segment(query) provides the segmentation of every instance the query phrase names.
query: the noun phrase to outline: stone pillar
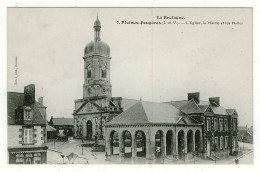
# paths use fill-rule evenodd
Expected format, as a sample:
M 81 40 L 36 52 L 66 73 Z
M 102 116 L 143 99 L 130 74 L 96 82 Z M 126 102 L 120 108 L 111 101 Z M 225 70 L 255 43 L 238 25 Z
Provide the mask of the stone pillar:
M 150 159 L 149 158 L 151 152 L 150 145 L 151 142 L 149 138 L 150 138 L 148 134 L 146 134 L 146 141 L 145 139 L 146 146 L 145 144 L 146 148 L 146 159 Z
M 184 131 L 184 155 L 185 161 L 187 158 L 187 133 L 188 132 Z
M 94 118 L 91 120 L 92 124 L 92 139 L 95 139 L 96 132 L 96 128 L 95 119 Z
M 83 127 L 82 125 L 82 133 L 84 138 L 86 138 L 87 134 L 87 128 L 86 121 L 84 119 L 82 122 Z
M 147 153 L 150 153 L 146 155 L 148 155 L 146 158 L 153 160 L 155 159 L 155 135 L 150 134 L 146 137 L 150 138 L 148 139 L 149 141 L 147 143 L 147 151 L 148 149 Z
M 201 156 L 204 151 L 205 149 L 206 144 L 205 146 L 205 141 L 203 139 L 203 135 L 201 131 L 200 132 L 200 141 L 199 139 L 200 143 L 199 141 L 200 146 L 199 149 L 199 153 Z
M 110 134 L 106 134 L 105 145 L 106 150 L 105 148 L 105 150 L 108 155 L 111 155 L 111 150 L 110 145 L 111 147 L 110 143 L 111 141 L 109 135 Z
M 187 134 L 184 130 L 184 153 L 187 153 Z
M 105 141 L 105 152 L 106 160 L 109 161 L 110 160 L 111 152 L 111 143 L 110 145 L 111 142 L 109 133 L 106 133 L 106 134 L 105 138 L 106 136 Z
M 137 154 L 136 140 L 135 135 L 131 133 L 132 137 L 132 148 L 131 146 L 132 150 L 132 162 L 134 162 L 136 158 Z
M 124 158 L 124 142 L 123 144 L 124 141 L 122 135 L 122 133 L 118 132 L 119 138 L 119 161 L 121 162 Z
M 162 137 L 163 137 L 162 140 L 162 147 L 161 145 L 162 149 L 162 154 L 161 154 L 163 158 L 166 156 L 166 133 L 164 133 Z
M 161 145 L 162 149 L 160 150 L 162 150 L 161 155 L 162 162 L 163 164 L 166 157 L 166 134 L 165 132 L 162 136 L 162 144 L 161 142 L 162 146 Z
M 174 159 L 178 159 L 179 158 L 178 153 L 178 132 L 176 131 L 177 132 L 173 132 L 173 157 Z
M 171 143 L 170 151 L 171 149 L 171 154 L 169 155 L 174 155 L 174 147 L 173 142 L 174 144 L 174 133 L 172 132 L 171 140 L 170 143 L 171 141 L 170 145 Z

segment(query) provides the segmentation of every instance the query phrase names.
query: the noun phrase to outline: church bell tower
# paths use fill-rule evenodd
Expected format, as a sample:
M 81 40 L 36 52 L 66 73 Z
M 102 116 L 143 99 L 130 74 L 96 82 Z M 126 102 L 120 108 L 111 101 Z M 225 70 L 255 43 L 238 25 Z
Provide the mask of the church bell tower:
M 111 97 L 112 95 L 112 86 L 110 83 L 110 59 L 111 61 L 110 52 L 110 47 L 106 43 L 101 41 L 100 32 L 101 34 L 101 24 L 97 15 L 97 19 L 94 23 L 94 41 L 92 41 L 86 45 L 83 58 L 84 60 L 84 77 L 83 94 L 83 98 L 104 97 Z

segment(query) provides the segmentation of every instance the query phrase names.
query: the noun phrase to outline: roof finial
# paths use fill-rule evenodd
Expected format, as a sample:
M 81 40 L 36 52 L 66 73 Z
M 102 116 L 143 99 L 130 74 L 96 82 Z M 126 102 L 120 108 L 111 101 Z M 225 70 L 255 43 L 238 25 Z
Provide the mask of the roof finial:
M 97 13 L 97 20 L 98 18 L 98 11 Z
M 142 97 L 140 97 L 140 101 L 142 101 Z

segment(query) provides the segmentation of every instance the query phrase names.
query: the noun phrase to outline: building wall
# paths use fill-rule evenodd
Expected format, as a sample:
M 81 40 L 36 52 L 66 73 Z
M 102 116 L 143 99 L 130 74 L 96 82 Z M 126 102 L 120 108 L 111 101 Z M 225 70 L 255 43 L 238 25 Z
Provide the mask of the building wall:
M 23 126 L 21 125 L 8 125 L 8 147 L 22 146 L 23 144 Z M 43 127 L 39 126 L 33 126 L 33 136 L 34 144 L 32 145 L 39 146 L 43 145 L 44 141 L 44 131 Z
M 231 154 L 235 153 L 238 149 L 237 135 L 237 118 L 232 118 L 231 116 L 225 116 L 221 115 L 211 114 L 211 116 L 205 116 L 204 123 L 204 149 L 205 157 L 211 155 L 215 151 L 213 147 L 215 143 L 215 139 L 217 138 L 217 152 L 220 153 Z M 210 119 L 210 128 L 208 131 L 207 127 L 207 124 L 208 120 L 206 119 Z M 224 120 L 223 121 L 223 129 L 220 128 L 220 119 Z M 227 149 L 225 146 L 225 137 L 228 137 Z M 225 127 L 225 122 L 224 124 L 225 118 L 228 122 L 227 129 Z M 223 138 L 222 147 L 220 146 L 221 142 L 220 143 L 221 138 Z M 216 126 L 213 119 L 217 119 L 217 121 Z M 210 145 L 210 149 L 206 148 L 208 143 Z M 236 121 L 235 123 L 231 123 L 233 119 L 235 119 Z
M 34 136 L 35 136 L 37 137 L 33 139 L 37 141 L 36 142 L 34 145 L 39 145 L 39 146 L 43 145 L 44 141 L 44 134 L 43 136 L 44 131 L 42 127 L 40 126 L 34 126 Z
M 20 146 L 21 144 L 18 142 L 23 140 L 22 139 L 22 138 L 19 137 L 20 133 L 19 135 L 19 130 L 22 129 L 22 125 L 8 125 L 8 139 L 7 137 L 8 143 L 8 147 Z

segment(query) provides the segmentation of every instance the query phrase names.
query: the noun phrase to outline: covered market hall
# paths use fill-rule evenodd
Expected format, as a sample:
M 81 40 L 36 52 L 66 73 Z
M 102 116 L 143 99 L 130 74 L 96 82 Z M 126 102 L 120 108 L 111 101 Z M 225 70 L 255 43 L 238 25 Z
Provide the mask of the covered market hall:
M 134 160 L 140 157 L 146 158 L 146 160 L 151 160 L 168 158 L 177 159 L 181 158 L 184 159 L 189 156 L 192 156 L 200 154 L 202 147 L 202 128 L 203 124 L 198 122 L 194 119 L 185 114 L 175 107 L 166 103 L 159 103 L 140 101 L 106 124 L 106 153 L 108 157 L 114 156 L 118 156 L 120 161 L 127 158 Z

